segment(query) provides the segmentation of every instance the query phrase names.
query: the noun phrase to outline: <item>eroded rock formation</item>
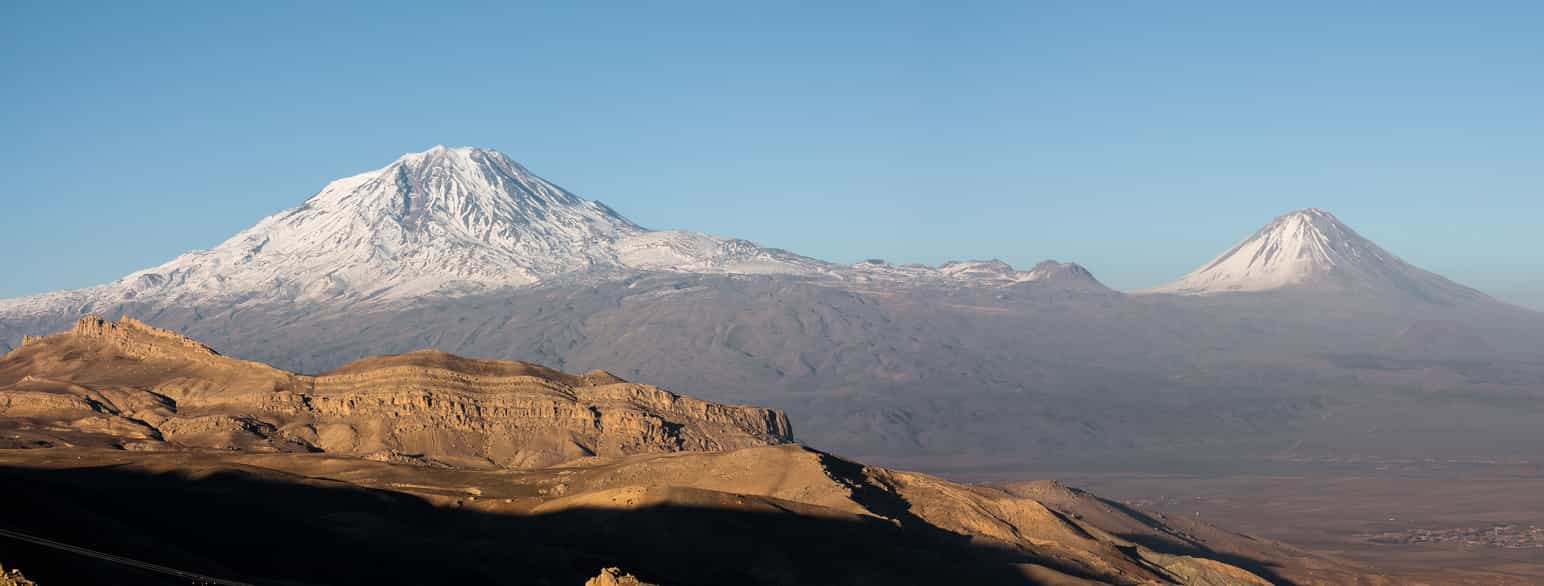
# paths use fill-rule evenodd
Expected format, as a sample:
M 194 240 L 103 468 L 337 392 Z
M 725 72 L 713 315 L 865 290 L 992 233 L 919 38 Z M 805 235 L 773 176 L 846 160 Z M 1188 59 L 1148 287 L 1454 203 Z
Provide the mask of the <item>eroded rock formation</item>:
M 181 447 L 276 451 L 314 451 L 360 456 L 380 460 L 463 467 L 532 468 L 587 456 L 686 451 L 714 451 L 792 442 L 789 420 L 776 410 L 709 403 L 648 385 L 629 383 L 602 370 L 576 376 L 524 362 L 473 360 L 430 350 L 363 359 L 321 375 L 303 375 L 223 356 L 193 339 L 128 318 L 112 321 L 88 315 L 67 332 L 31 339 L 0 359 L 0 424 L 16 429 L 9 441 L 51 444 L 103 443 L 137 451 Z

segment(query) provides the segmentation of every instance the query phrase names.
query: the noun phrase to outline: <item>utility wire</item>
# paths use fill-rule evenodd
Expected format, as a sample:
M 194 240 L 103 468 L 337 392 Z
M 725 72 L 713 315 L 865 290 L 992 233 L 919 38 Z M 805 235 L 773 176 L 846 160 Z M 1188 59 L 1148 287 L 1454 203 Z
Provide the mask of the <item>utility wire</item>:
M 256 586 L 249 583 L 217 578 L 123 557 L 91 550 L 5 529 L 0 529 L 1 536 L 73 553 L 162 574 L 183 578 L 199 584 L 207 584 L 223 586 Z

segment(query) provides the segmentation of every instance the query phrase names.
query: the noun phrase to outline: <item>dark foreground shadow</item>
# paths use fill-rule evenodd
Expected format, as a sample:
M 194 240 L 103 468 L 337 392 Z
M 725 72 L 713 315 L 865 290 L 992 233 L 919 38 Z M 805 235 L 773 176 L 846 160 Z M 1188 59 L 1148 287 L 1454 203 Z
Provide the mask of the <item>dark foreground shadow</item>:
M 919 521 L 905 529 L 890 523 L 693 507 L 657 507 L 632 510 L 586 509 L 531 516 L 504 515 L 433 505 L 415 496 L 339 483 L 279 479 L 240 470 L 196 477 L 175 473 L 154 474 L 114 467 L 47 469 L 0 467 L 0 527 L 99 551 L 211 576 L 260 584 L 581 584 L 607 566 L 618 566 L 645 579 L 675 584 L 1034 584 L 1014 569 L 1013 563 L 1044 563 L 1018 551 L 983 546 Z M 7 539 L 0 539 L 0 561 L 42 584 L 188 584 L 181 580 Z M 901 503 L 869 503 L 877 508 L 900 507 Z
M 1208 558 L 1244 569 L 1279 586 L 1297 586 L 1297 583 L 1279 574 L 1277 564 L 1242 556 L 1229 554 L 1212 550 L 1198 544 L 1190 545 L 1167 540 L 1157 539 L 1147 535 L 1121 534 L 1122 538 L 1141 545 L 1153 551 L 1166 554 Z M 1161 522 L 1147 514 L 1123 503 L 1101 497 L 1100 501 L 1143 523 L 1155 528 L 1160 528 L 1164 526 Z

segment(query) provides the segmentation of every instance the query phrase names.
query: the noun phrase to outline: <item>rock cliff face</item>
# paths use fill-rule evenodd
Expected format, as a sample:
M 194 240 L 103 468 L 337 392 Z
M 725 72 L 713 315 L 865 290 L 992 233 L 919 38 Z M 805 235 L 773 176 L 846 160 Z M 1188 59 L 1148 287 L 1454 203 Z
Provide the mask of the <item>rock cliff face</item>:
M 709 403 L 647 385 L 629 383 L 601 370 L 577 376 L 523 362 L 473 360 L 429 350 L 363 359 L 322 375 L 304 375 L 226 357 L 194 340 L 126 317 L 115 322 L 89 315 L 65 333 L 31 339 L 0 359 L 0 425 L 16 430 L 9 442 L 31 442 L 35 445 L 106 444 L 139 451 L 181 447 L 346 454 L 387 461 L 462 467 L 532 468 L 586 456 L 688 451 L 715 451 L 792 442 L 788 419 L 776 410 Z
M 205 360 L 209 357 L 218 356 L 217 352 L 202 343 L 171 331 L 154 327 L 124 315 L 118 322 L 112 322 L 91 314 L 78 320 L 70 333 L 76 337 L 87 340 L 94 340 L 113 347 L 128 357 L 137 358 L 163 357 Z M 33 337 L 23 341 L 23 345 L 40 337 Z

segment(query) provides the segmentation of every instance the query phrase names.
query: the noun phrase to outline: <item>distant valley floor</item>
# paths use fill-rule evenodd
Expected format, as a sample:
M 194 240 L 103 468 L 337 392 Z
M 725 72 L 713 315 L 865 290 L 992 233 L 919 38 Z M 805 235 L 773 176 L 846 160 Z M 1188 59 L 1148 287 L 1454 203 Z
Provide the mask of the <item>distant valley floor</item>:
M 1365 563 L 1382 571 L 1444 584 L 1489 585 L 1544 584 L 1544 462 L 1487 463 L 1428 461 L 1377 461 L 1350 463 L 1282 462 L 1193 469 L 1185 473 L 1074 471 L 1024 467 L 989 461 L 897 460 L 879 458 L 881 464 L 936 472 L 958 481 L 1004 482 L 1027 477 L 1050 478 L 1112 498 L 1175 516 L 1189 516 L 1248 534 L 1279 540 L 1313 551 Z

